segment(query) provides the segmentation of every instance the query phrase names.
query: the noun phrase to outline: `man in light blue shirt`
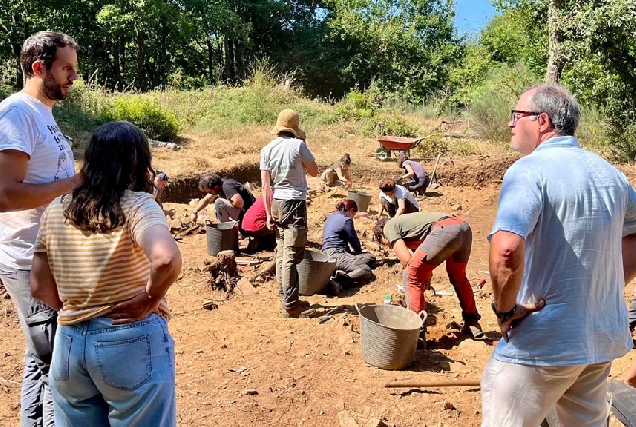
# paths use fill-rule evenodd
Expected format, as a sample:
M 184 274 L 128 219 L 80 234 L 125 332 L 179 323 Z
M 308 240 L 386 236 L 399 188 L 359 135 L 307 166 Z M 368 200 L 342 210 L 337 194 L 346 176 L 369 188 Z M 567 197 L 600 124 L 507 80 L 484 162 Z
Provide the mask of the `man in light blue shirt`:
M 276 253 L 276 273 L 282 305 L 281 315 L 285 318 L 296 318 L 310 305 L 306 302 L 299 299 L 299 279 L 296 265 L 302 261 L 307 240 L 307 207 L 306 202 L 307 188 L 306 173 L 315 177 L 319 171 L 317 165 L 305 142 L 305 134 L 299 127 L 299 114 L 293 110 L 285 109 L 279 114 L 276 125 L 271 133 L 277 137 L 261 150 L 260 165 L 263 197 L 267 218 L 267 227 L 271 229 L 275 228 L 277 244 Z M 273 188 L 273 199 L 270 203 L 269 195 Z
M 626 354 L 633 346 L 628 326 L 627 307 L 623 296 L 624 280 L 622 249 L 622 237 L 636 232 L 636 193 L 623 174 L 596 154 L 582 149 L 574 135 L 579 119 L 579 111 L 575 98 L 564 88 L 553 83 L 530 87 L 521 97 L 508 125 L 512 129 L 511 147 L 526 156 L 515 163 L 504 176 L 496 219 L 490 237 L 490 270 L 493 286 L 493 306 L 503 337 L 487 364 L 481 380 L 483 426 L 538 426 L 554 405 L 562 425 L 600 426 L 605 424 L 608 413 L 606 400 L 607 379 L 612 361 Z

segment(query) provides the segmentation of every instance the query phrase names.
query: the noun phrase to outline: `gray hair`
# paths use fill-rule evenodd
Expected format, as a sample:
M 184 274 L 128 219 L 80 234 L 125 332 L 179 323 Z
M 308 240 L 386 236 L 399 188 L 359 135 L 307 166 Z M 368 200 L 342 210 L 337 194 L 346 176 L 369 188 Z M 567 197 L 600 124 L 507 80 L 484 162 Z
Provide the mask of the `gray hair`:
M 525 90 L 538 90 L 532 96 L 529 101 L 530 107 L 533 111 L 544 112 L 548 115 L 553 126 L 556 134 L 560 136 L 573 136 L 579 123 L 580 113 L 577 101 L 571 93 L 562 85 L 550 83 L 544 83 L 531 86 Z

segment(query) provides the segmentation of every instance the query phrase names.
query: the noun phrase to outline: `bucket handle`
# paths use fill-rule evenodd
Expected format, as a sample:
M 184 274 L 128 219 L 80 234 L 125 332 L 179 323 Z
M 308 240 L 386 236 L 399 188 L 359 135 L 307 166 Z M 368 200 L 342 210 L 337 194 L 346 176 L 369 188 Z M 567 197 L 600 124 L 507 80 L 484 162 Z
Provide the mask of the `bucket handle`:
M 419 312 L 418 315 L 422 323 L 421 326 L 424 325 L 425 325 L 426 320 L 428 316 L 425 310 L 423 310 Z
M 358 304 L 359 303 L 355 303 L 355 307 L 357 312 L 358 312 L 358 315 L 361 315 L 360 308 Z

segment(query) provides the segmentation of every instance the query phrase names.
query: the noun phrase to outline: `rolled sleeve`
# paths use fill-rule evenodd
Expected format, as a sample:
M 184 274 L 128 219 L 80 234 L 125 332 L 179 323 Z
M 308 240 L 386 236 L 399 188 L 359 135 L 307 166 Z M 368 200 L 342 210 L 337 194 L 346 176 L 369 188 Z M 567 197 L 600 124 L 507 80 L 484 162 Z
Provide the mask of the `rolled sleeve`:
M 506 231 L 516 234 L 526 239 L 535 228 L 543 207 L 543 195 L 540 175 L 532 169 L 515 164 L 506 172 L 502 185 L 496 218 L 491 232 L 488 237 L 489 242 L 497 231 Z

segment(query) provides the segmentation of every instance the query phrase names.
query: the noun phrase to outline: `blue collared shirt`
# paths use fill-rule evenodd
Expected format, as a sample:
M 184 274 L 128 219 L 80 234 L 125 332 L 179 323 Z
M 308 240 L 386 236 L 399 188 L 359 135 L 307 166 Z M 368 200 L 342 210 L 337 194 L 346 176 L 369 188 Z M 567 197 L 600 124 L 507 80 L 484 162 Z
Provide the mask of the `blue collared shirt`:
M 532 303 L 544 298 L 547 304 L 542 310 L 529 316 L 516 328 L 511 331 L 509 343 L 501 340 L 492 355 L 499 361 L 532 365 L 561 366 L 607 362 L 624 355 L 633 347 L 628 325 L 627 309 L 623 294 L 624 283 L 621 244 L 622 236 L 636 233 L 636 193 L 623 174 L 599 156 L 581 148 L 575 137 L 554 137 L 539 145 L 532 153 L 513 164 L 504 176 L 496 219 L 489 240 L 496 231 L 503 230 L 517 234 L 525 239 L 525 261 L 523 279 L 517 299 L 517 303 Z

